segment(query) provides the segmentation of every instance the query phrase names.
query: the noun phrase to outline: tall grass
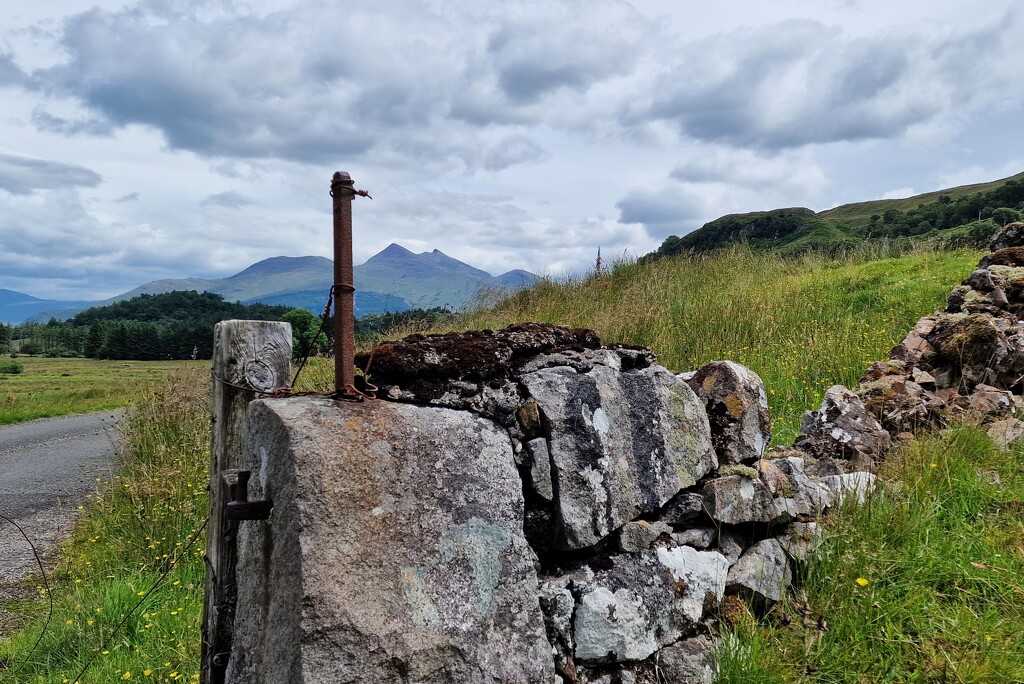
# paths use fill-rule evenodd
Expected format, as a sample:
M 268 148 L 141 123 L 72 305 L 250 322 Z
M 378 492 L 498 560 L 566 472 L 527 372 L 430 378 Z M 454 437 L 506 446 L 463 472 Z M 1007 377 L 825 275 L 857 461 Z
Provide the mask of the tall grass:
M 802 584 L 796 595 L 775 608 L 762 629 L 743 624 L 727 636 L 721 659 L 720 684 L 791 682 L 861 683 L 866 682 L 1024 682 L 1024 529 L 1024 474 L 1020 467 L 1024 449 L 1007 451 L 996 448 L 982 431 L 962 426 L 943 435 L 922 438 L 891 457 L 881 472 L 888 486 L 864 507 L 849 507 L 826 519 L 823 544 L 801 574 Z
M 13 606 L 28 624 L 0 647 L 0 681 L 43 683 L 72 682 L 83 665 L 108 641 L 80 682 L 110 682 L 137 679 L 161 683 L 198 679 L 199 625 L 203 599 L 205 539 L 202 535 L 186 553 L 187 540 L 200 528 L 208 512 L 207 484 L 209 429 L 208 376 L 194 369 L 173 375 L 166 385 L 154 388 L 135 407 L 127 419 L 127 442 L 121 473 L 110 482 L 97 481 L 95 491 L 80 503 L 83 513 L 70 542 L 62 549 L 62 559 L 51 584 L 56 608 L 54 618 L 34 654 L 28 654 L 43 624 L 46 605 L 40 600 Z M 115 635 L 114 629 L 179 555 L 181 559 L 160 588 L 152 594 Z
M 818 406 L 825 389 L 834 384 L 854 385 L 869 362 L 885 357 L 920 317 L 942 307 L 949 290 L 970 273 L 979 253 L 927 251 L 895 257 L 866 248 L 833 258 L 811 253 L 800 257 L 783 257 L 739 247 L 717 254 L 657 261 L 649 264 L 620 263 L 610 272 L 562 282 L 545 281 L 488 309 L 455 319 L 446 329 L 499 328 L 516 322 L 539 321 L 594 329 L 605 343 L 619 342 L 649 346 L 667 368 L 679 372 L 716 360 L 730 359 L 748 366 L 762 377 L 769 392 L 777 444 L 791 442 L 797 433 L 801 412 Z

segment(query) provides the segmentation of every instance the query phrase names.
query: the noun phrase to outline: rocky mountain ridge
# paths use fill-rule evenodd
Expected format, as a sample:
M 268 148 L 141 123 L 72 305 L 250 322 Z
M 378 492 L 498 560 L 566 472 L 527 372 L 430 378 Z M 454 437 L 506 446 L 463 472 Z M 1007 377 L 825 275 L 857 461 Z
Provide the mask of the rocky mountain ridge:
M 46 300 L 7 290 L 0 290 L 0 322 L 47 322 L 51 317 L 64 320 L 89 307 L 106 305 L 145 294 L 159 294 L 179 290 L 208 291 L 223 295 L 227 301 L 251 304 L 285 305 L 308 310 L 320 314 L 333 280 L 333 260 L 317 256 L 289 257 L 281 256 L 266 259 L 230 276 L 219 279 L 192 278 L 155 280 L 104 301 L 64 301 Z M 538 280 L 538 276 L 518 269 L 495 276 L 446 255 L 438 250 L 416 254 L 393 243 L 363 263 L 354 267 L 356 294 L 355 308 L 357 316 L 386 312 L 399 312 L 414 308 L 442 307 L 456 310 L 465 306 L 482 294 L 527 288 Z

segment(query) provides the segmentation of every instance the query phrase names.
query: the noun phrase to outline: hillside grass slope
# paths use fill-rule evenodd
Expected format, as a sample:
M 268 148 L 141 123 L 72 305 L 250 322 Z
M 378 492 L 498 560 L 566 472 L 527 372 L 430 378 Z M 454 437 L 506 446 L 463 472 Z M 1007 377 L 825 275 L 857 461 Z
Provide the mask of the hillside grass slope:
M 970 251 L 926 251 L 890 257 L 882 250 L 864 249 L 833 257 L 814 252 L 790 258 L 741 246 L 710 254 L 662 260 L 644 264 L 619 264 L 609 272 L 561 283 L 548 280 L 482 311 L 458 319 L 446 329 L 498 328 L 525 320 L 593 328 L 605 343 L 623 343 L 647 346 L 656 352 L 660 362 L 675 373 L 695 369 L 710 361 L 729 359 L 750 367 L 765 381 L 774 422 L 775 443 L 790 443 L 798 431 L 801 412 L 817 408 L 826 389 L 835 383 L 853 386 L 869 363 L 885 357 L 920 317 L 944 306 L 948 291 L 971 272 L 981 253 Z

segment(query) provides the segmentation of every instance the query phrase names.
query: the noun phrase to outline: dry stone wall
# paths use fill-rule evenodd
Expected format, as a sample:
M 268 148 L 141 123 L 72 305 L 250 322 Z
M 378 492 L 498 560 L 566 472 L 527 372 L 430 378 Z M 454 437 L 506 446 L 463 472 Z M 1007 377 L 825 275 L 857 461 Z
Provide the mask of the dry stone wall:
M 247 457 L 255 474 L 253 496 L 275 501 L 271 523 L 248 523 L 239 538 L 239 607 L 229 681 L 646 684 L 713 682 L 716 625 L 744 604 L 757 613 L 781 600 L 818 542 L 817 519 L 849 498 L 863 503 L 877 485 L 874 473 L 889 448 L 915 431 L 965 419 L 991 424 L 990 433 L 1005 442 L 1024 436 L 1024 423 L 1017 421 L 1024 359 L 1024 223 L 1005 229 L 998 248 L 951 294 L 945 311 L 923 318 L 884 362 L 873 363 L 856 388 L 831 387 L 818 410 L 807 413 L 794 446 L 769 448 L 771 429 L 764 385 L 753 371 L 724 360 L 678 376 L 659 366 L 649 349 L 602 345 L 592 331 L 537 324 L 459 334 L 409 337 L 356 358 L 382 399 L 355 405 L 308 397 L 254 402 L 249 413 Z

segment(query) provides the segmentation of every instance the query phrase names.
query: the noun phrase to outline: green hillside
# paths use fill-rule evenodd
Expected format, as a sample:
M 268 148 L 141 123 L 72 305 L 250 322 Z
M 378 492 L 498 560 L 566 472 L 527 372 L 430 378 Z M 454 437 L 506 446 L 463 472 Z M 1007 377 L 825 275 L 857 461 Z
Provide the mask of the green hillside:
M 647 261 L 688 252 L 707 252 L 735 244 L 746 244 L 755 249 L 797 253 L 810 250 L 836 253 L 866 241 L 888 240 L 903 246 L 927 242 L 939 247 L 983 247 L 1000 225 L 1019 219 L 1024 210 L 1024 173 L 987 183 L 955 187 L 902 199 L 869 201 L 844 205 L 817 213 L 807 208 L 790 208 L 726 215 L 682 236 L 669 236 L 655 252 L 643 258 Z
M 778 441 L 793 441 L 802 411 L 817 407 L 826 388 L 837 383 L 853 385 L 870 362 L 885 357 L 920 317 L 943 307 L 949 290 L 969 274 L 980 256 L 980 252 L 927 250 L 895 257 L 865 248 L 834 257 L 817 252 L 788 256 L 736 246 L 710 254 L 621 265 L 611 273 L 564 283 L 547 281 L 502 301 L 495 307 L 456 320 L 461 329 L 499 328 L 525 320 L 593 328 L 605 343 L 622 342 L 653 348 L 663 366 L 680 373 L 714 360 L 730 359 L 753 368 L 766 382 Z

